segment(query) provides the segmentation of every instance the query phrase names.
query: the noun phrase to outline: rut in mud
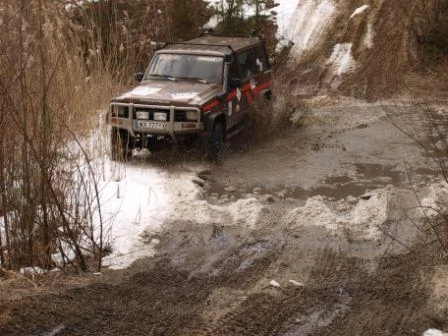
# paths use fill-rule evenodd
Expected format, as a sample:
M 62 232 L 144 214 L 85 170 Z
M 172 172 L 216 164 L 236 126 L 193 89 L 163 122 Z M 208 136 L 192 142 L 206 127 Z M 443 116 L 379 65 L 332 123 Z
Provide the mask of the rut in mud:
M 59 294 L 35 296 L 12 302 L 2 302 L 0 326 L 0 335 L 47 335 L 51 331 L 58 330 L 57 335 L 351 335 L 420 335 L 428 326 L 441 327 L 424 313 L 428 291 L 421 275 L 421 268 L 431 263 L 431 256 L 420 253 L 381 258 L 376 269 L 372 272 L 365 260 L 350 256 L 335 249 L 336 241 L 315 250 L 305 251 L 299 246 L 311 236 L 295 237 L 290 231 L 277 234 L 277 245 L 251 236 L 251 243 L 242 242 L 223 260 L 217 260 L 213 268 L 215 273 L 197 273 L 172 267 L 171 254 L 160 258 L 155 262 L 140 262 L 139 272 L 128 275 L 116 275 L 117 279 L 110 281 L 96 280 L 94 284 Z M 290 260 L 301 259 L 306 252 L 311 255 L 309 277 L 302 286 L 285 282 L 281 283 L 281 288 L 270 286 L 268 281 L 262 281 L 269 269 L 275 268 L 280 272 L 298 265 L 289 265 Z M 209 231 L 203 235 L 213 246 L 227 234 L 226 240 L 233 243 L 240 239 L 230 233 Z M 248 251 L 256 249 L 261 251 L 265 248 L 263 252 L 247 266 Z M 211 253 L 210 249 L 205 248 L 202 252 Z

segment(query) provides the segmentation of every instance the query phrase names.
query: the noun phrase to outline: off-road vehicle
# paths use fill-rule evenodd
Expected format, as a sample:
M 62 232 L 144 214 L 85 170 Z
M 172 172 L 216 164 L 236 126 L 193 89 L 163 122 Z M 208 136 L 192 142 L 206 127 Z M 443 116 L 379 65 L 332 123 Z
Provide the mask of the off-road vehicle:
M 126 160 L 131 154 L 133 149 L 146 148 L 150 151 L 155 151 L 166 144 L 192 143 L 199 136 L 205 136 L 208 144 L 208 154 L 211 161 L 222 162 L 222 144 L 230 137 L 240 131 L 250 117 L 252 104 L 257 97 L 271 98 L 271 69 L 264 43 L 259 37 L 252 35 L 248 37 L 218 36 L 211 34 L 204 34 L 200 37 L 183 43 L 169 43 L 155 53 L 146 72 L 135 74 L 135 79 L 141 83 L 132 90 L 112 99 L 107 123 L 111 126 L 111 159 L 116 160 Z

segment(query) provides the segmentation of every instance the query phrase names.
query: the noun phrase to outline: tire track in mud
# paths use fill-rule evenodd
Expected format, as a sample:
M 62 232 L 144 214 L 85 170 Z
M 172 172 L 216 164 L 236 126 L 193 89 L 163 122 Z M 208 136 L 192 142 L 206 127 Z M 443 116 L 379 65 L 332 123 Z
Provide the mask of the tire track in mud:
M 47 335 L 49 330 L 64 326 L 56 335 L 214 335 L 271 336 L 320 335 L 420 335 L 422 330 L 432 324 L 423 311 L 426 299 L 426 289 L 420 281 L 419 268 L 430 260 L 426 255 L 404 255 L 386 258 L 381 261 L 377 272 L 369 274 L 363 266 L 364 261 L 357 258 L 347 258 L 344 253 L 331 248 L 315 251 L 316 261 L 305 287 L 286 286 L 282 289 L 272 287 L 256 288 L 272 266 L 282 261 L 282 255 L 278 253 L 278 247 L 256 260 L 242 270 L 238 270 L 244 258 L 235 251 L 235 257 L 230 261 L 222 260 L 219 275 L 204 273 L 192 275 L 190 271 L 180 271 L 170 266 L 170 260 L 164 258 L 145 270 L 114 283 L 99 283 L 53 295 L 35 296 L 3 304 L 0 308 L 0 315 L 8 312 L 11 319 L 8 324 L 0 323 L 0 335 Z M 236 289 L 248 295 L 231 310 L 215 321 L 204 318 L 204 312 L 215 309 L 208 301 L 214 290 L 221 288 Z
M 345 300 L 346 295 L 343 288 L 345 284 L 346 270 L 352 268 L 351 263 L 345 263 L 341 255 L 328 251 L 323 252 L 320 259 L 324 262 L 315 266 L 312 272 L 310 285 L 304 288 L 287 288 L 276 295 L 270 294 L 257 294 L 253 300 L 240 305 L 244 307 L 242 311 L 233 312 L 230 318 L 225 319 L 217 329 L 212 331 L 214 335 L 305 335 L 315 329 L 317 325 L 329 323 L 333 318 L 328 318 L 333 310 L 337 310 L 340 304 L 340 296 Z M 233 316 L 237 316 L 241 321 L 251 321 L 252 325 L 259 328 L 253 332 L 243 333 L 232 330 Z M 317 312 L 317 318 L 312 316 Z
M 427 290 L 421 282 L 420 275 L 417 269 L 424 264 L 423 260 L 417 256 L 410 255 L 386 258 L 377 273 L 369 275 L 362 267 L 362 262 L 355 258 L 347 258 L 338 252 L 326 250 L 319 259 L 324 262 L 313 269 L 311 277 L 311 285 L 298 294 L 281 301 L 273 312 L 283 322 L 273 331 L 277 335 L 306 335 L 307 330 L 313 335 L 328 335 L 331 329 L 331 335 L 348 335 L 352 334 L 369 335 L 421 335 L 421 325 L 427 325 L 431 323 L 423 312 L 427 294 Z M 315 321 L 314 326 L 310 327 L 306 322 L 312 320 L 315 313 L 320 315 Z M 299 313 L 302 318 L 298 324 L 296 317 Z
M 207 307 L 207 300 L 213 289 L 218 287 L 243 288 L 252 286 L 258 279 L 257 275 L 270 265 L 270 255 L 249 265 L 245 270 L 240 272 L 236 270 L 237 263 L 229 263 L 223 266 L 225 270 L 218 276 L 203 274 L 192 276 L 190 272 L 178 271 L 169 266 L 169 260 L 162 260 L 146 271 L 137 273 L 127 280 L 117 284 L 101 283 L 55 295 L 35 296 L 4 304 L 0 307 L 0 315 L 7 313 L 10 318 L 8 323 L 0 323 L 0 335 L 46 335 L 58 326 L 63 326 L 57 335 L 191 335 L 193 330 L 203 325 L 202 313 Z
M 422 325 L 428 325 L 430 322 L 424 313 L 424 308 L 427 297 L 427 290 L 421 280 L 421 274 L 417 271 L 425 262 L 417 255 L 401 255 L 403 256 L 388 257 L 383 260 L 375 274 L 369 275 L 358 270 L 355 274 L 362 274 L 358 281 L 347 281 L 345 289 L 350 297 L 350 311 L 339 319 L 334 321 L 329 327 L 332 331 L 331 335 L 345 335 L 349 334 L 364 335 L 421 335 Z M 327 331 L 322 330 L 312 335 L 328 335 Z
M 11 319 L 6 323 L 0 322 L 0 335 L 44 336 L 59 326 L 63 326 L 56 336 L 101 335 L 170 335 L 253 336 L 358 335 L 421 335 L 432 323 L 424 313 L 427 291 L 421 280 L 419 269 L 433 260 L 430 255 L 420 254 L 383 257 L 375 271 L 369 273 L 368 260 L 348 256 L 339 247 L 339 242 L 308 231 L 299 233 L 288 228 L 280 229 L 281 225 L 273 217 L 260 228 L 248 232 L 224 227 L 205 227 L 175 223 L 175 230 L 161 238 L 160 255 L 150 262 L 141 262 L 131 275 L 109 282 L 102 280 L 92 285 L 50 295 L 34 296 L 0 305 L 0 317 L 7 313 Z M 268 285 L 273 272 L 291 268 L 303 262 L 303 254 L 311 255 L 312 265 L 304 288 L 285 285 L 282 290 Z M 195 254 L 199 252 L 206 256 L 213 253 L 218 257 L 211 262 L 205 257 L 200 261 L 207 266 L 203 270 L 200 263 L 173 263 L 178 254 L 189 253 Z M 227 311 L 219 312 L 212 298 L 217 289 L 230 296 L 224 303 L 233 303 Z M 181 246 L 185 239 L 185 231 L 196 240 Z M 192 244 L 197 245 L 197 250 L 192 251 Z M 278 267 L 284 263 L 284 269 Z
M 361 260 L 354 258 L 347 258 L 342 254 L 329 249 L 323 251 L 319 259 L 322 263 L 316 265 L 312 272 L 311 285 L 300 289 L 269 290 L 248 296 L 237 309 L 227 314 L 213 325 L 204 326 L 194 330 L 185 330 L 179 334 L 200 335 L 328 335 L 330 330 L 332 335 L 417 335 L 425 324 L 430 323 L 422 312 L 426 298 L 426 290 L 420 282 L 418 272 L 412 273 L 413 268 L 421 264 L 410 261 L 409 256 L 399 257 L 391 272 L 387 264 L 378 273 L 370 275 L 363 269 Z

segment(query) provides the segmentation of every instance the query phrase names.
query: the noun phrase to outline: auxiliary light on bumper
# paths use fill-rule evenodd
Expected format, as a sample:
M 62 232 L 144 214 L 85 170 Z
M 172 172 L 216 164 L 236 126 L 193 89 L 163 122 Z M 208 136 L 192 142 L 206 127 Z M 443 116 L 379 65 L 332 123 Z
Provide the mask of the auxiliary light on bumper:
M 186 111 L 186 119 L 190 121 L 194 121 L 198 120 L 198 111 Z
M 167 113 L 159 112 L 155 112 L 153 117 L 154 121 L 167 121 Z
M 136 119 L 141 120 L 148 120 L 149 118 L 149 112 L 147 111 L 136 111 Z

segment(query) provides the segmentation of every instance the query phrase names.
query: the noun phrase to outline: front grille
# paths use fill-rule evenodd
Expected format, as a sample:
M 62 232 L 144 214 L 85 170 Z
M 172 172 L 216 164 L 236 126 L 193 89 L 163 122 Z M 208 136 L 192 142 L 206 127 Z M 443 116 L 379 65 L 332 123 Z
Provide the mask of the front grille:
M 185 122 L 187 121 L 186 116 L 186 111 L 182 110 L 175 110 L 175 121 L 178 122 Z
M 139 111 L 144 112 L 148 112 L 148 119 L 144 119 L 154 121 L 154 113 L 164 113 L 168 116 L 166 121 L 170 121 L 170 115 L 171 109 L 166 109 L 154 107 L 136 106 L 133 109 L 133 113 L 132 118 L 137 121 L 137 112 Z M 188 111 L 181 109 L 174 109 L 174 122 L 188 122 L 186 116 Z M 124 115 L 119 117 L 128 117 L 129 113 L 129 107 L 120 107 L 120 110 Z

